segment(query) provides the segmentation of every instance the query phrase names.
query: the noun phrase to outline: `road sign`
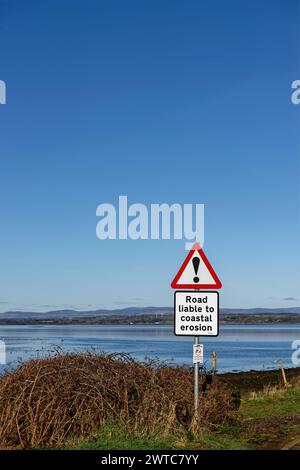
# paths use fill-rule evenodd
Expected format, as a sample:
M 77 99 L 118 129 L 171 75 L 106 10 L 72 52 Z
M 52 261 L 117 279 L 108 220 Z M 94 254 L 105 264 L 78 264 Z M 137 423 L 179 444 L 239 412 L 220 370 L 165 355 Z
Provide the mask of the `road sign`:
M 219 296 L 218 292 L 192 291 L 176 291 L 174 295 L 175 325 L 175 335 L 182 336 L 218 336 L 219 332 Z
M 204 348 L 203 344 L 194 344 L 193 347 L 193 363 L 195 364 L 200 363 L 198 364 L 203 364 L 203 360 L 204 354 L 203 355 L 204 349 Z
M 188 254 L 177 274 L 171 284 L 171 287 L 175 289 L 219 289 L 223 286 L 199 244 L 195 244 Z

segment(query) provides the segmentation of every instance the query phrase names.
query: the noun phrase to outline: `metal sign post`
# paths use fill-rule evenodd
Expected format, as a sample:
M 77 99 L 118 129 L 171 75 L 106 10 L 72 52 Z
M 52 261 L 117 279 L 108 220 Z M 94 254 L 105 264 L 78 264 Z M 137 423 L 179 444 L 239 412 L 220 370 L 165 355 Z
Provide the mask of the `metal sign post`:
M 194 364 L 194 406 L 195 416 L 197 415 L 199 400 L 199 364 L 200 363 L 196 362 Z M 200 337 L 196 336 L 194 338 L 194 344 L 196 347 L 199 343 L 199 338 Z
M 199 336 L 194 336 L 193 354 L 194 374 L 194 409 L 196 415 L 199 404 L 199 364 L 203 364 L 204 358 L 204 346 L 203 344 L 199 344 Z

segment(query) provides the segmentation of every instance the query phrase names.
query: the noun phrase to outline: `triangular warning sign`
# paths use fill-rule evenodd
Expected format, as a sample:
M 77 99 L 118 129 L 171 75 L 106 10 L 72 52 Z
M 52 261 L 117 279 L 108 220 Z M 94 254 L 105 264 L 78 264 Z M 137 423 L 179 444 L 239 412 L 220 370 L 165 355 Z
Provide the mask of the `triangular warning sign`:
M 178 272 L 171 284 L 171 287 L 175 289 L 219 289 L 223 286 L 199 244 L 196 243 L 191 249 Z

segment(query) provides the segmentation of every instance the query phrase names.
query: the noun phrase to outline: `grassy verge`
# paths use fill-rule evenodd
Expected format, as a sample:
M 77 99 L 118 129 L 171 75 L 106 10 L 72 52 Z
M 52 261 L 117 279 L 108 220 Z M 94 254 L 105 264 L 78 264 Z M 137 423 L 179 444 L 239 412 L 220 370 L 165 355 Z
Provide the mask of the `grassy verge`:
M 96 434 L 91 438 L 87 440 L 85 439 L 81 439 L 66 448 L 77 450 L 135 450 L 139 449 L 144 450 L 157 450 L 172 449 L 176 447 L 176 440 L 175 436 L 164 436 L 159 432 L 150 436 L 127 435 L 128 434 L 124 426 L 118 422 L 112 422 L 108 423 L 105 423 L 100 432 Z
M 62 447 L 72 439 L 88 438 L 97 429 L 103 429 L 98 438 L 99 446 L 106 447 L 118 446 L 139 448 L 144 446 L 173 447 L 173 436 L 195 428 L 193 417 L 193 375 L 187 367 L 172 367 L 152 361 L 138 362 L 126 354 L 96 354 L 92 353 L 70 354 L 72 353 L 25 362 L 12 372 L 4 374 L 0 381 L 0 447 L 20 448 L 24 449 L 37 448 Z M 211 377 L 201 374 L 199 388 L 206 394 L 199 407 L 199 420 L 203 426 L 225 423 L 236 414 L 239 401 L 232 389 L 217 376 Z M 125 424 L 111 431 L 106 423 L 116 422 Z M 159 435 L 158 429 L 163 429 L 164 433 Z M 95 445 L 89 440 L 87 445 Z M 140 436 L 151 436 L 146 438 Z
M 171 367 L 151 361 L 141 363 L 124 354 L 103 354 L 83 353 L 52 356 L 23 363 L 17 369 L 3 375 L 0 381 L 0 448 L 28 449 L 49 448 L 99 449 L 103 450 L 120 449 L 166 450 L 171 449 L 279 449 L 298 441 L 300 437 L 300 393 L 299 374 L 288 378 L 293 387 L 279 391 L 280 382 L 280 371 L 269 372 L 255 372 L 221 375 L 201 374 L 199 387 L 204 397 L 199 404 L 199 419 L 197 424 L 193 418 L 193 375 L 187 367 Z M 240 401 L 238 391 L 242 393 L 242 401 L 239 409 Z
M 296 386 L 290 389 L 280 390 L 275 390 L 259 393 L 250 398 L 243 398 L 237 419 L 228 424 L 216 427 L 211 431 L 203 430 L 201 437 L 193 437 L 189 435 L 171 435 L 165 436 L 159 432 L 148 437 L 132 436 L 128 435 L 123 426 L 117 423 L 107 423 L 98 434 L 87 440 L 80 440 L 67 447 L 74 449 L 96 449 L 100 450 L 129 449 L 157 450 L 162 449 L 223 449 L 227 450 L 246 449 L 280 449 L 289 442 L 300 438 L 300 387 Z

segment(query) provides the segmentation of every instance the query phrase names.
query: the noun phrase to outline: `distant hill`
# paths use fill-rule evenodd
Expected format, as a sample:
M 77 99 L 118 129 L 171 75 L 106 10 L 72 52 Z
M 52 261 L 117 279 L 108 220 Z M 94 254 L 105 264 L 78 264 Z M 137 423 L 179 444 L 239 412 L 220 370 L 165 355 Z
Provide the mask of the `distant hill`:
M 98 318 L 118 317 L 143 316 L 147 316 L 151 315 L 155 316 L 166 315 L 173 315 L 173 307 L 153 307 L 129 307 L 121 309 L 101 309 L 84 311 L 74 310 L 58 310 L 45 312 L 15 311 L 9 311 L 0 313 L 0 321 L 13 320 L 44 320 L 52 320 L 52 321 L 65 319 L 74 320 L 99 317 Z M 257 308 L 249 309 L 227 308 L 221 309 L 221 315 L 251 315 L 266 314 L 264 315 L 280 314 L 284 315 L 287 314 L 300 315 L 300 307 L 292 307 L 288 308 Z
M 300 307 L 291 307 L 289 308 L 260 308 L 240 309 L 236 309 L 238 308 L 232 309 L 228 308 L 220 309 L 221 313 L 226 314 L 280 314 L 300 314 Z
M 44 312 L 8 311 L 0 314 L 0 320 L 15 319 L 26 319 L 34 320 L 41 319 L 45 320 L 48 319 L 50 320 L 67 318 L 72 319 L 96 317 L 122 316 L 126 317 L 130 316 L 147 315 L 169 314 L 173 313 L 173 308 L 169 307 L 129 307 L 122 309 L 101 309 L 85 311 L 73 310 L 59 310 Z

